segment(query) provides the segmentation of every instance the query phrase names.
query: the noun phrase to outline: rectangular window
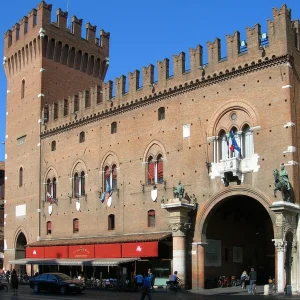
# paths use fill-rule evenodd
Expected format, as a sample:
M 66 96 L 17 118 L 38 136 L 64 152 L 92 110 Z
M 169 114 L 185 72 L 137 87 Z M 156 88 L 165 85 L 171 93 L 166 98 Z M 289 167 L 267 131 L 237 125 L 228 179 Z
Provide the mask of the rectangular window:
M 69 113 L 69 107 L 68 106 L 69 104 L 67 99 L 65 99 L 64 102 L 64 116 L 67 116 Z
M 74 98 L 74 113 L 78 112 L 79 110 L 79 104 L 78 95 L 75 95 Z
M 91 106 L 90 95 L 89 91 L 87 89 L 85 92 L 85 108 L 87 108 Z
M 54 103 L 54 107 L 53 110 L 54 108 L 54 113 L 53 114 L 54 120 L 57 120 L 58 118 L 58 103 Z
M 101 104 L 103 99 L 102 94 L 103 96 L 103 93 L 100 86 L 97 86 L 97 104 Z

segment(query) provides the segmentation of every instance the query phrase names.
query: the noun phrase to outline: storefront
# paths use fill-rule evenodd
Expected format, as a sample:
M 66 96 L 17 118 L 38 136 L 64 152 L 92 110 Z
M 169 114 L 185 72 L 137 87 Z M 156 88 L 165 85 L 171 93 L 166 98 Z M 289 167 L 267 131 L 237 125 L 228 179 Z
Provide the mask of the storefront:
M 75 244 L 76 240 L 65 240 L 61 241 L 57 240 L 47 240 L 41 241 L 31 244 L 26 247 L 26 258 L 13 260 L 10 262 L 12 269 L 16 265 L 31 265 L 31 276 L 37 268 L 32 266 L 38 266 L 38 273 L 53 272 L 61 272 L 66 274 L 73 278 L 80 275 L 89 280 L 97 280 L 101 281 L 109 278 L 121 280 L 121 279 L 131 285 L 135 274 L 147 272 L 150 267 L 155 277 L 155 285 L 164 285 L 166 281 L 171 273 L 172 247 L 172 238 L 170 233 L 157 235 L 149 235 L 153 240 L 147 240 L 144 235 L 139 235 L 140 242 L 136 236 L 131 239 L 135 242 L 125 242 L 120 239 L 119 241 L 113 240 L 113 243 L 96 243 L 84 244 L 87 239 L 80 239 L 81 244 Z M 96 237 L 93 241 L 97 242 Z M 93 242 L 90 238 L 89 242 Z

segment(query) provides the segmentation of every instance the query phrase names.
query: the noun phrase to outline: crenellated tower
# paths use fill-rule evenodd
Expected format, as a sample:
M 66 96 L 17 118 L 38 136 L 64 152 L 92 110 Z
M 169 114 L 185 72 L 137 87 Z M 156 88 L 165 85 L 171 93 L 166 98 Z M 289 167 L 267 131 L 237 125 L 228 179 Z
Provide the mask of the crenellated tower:
M 40 135 L 47 120 L 46 110 L 58 99 L 70 99 L 69 105 L 75 105 L 71 96 L 85 90 L 84 97 L 91 97 L 88 91 L 91 86 L 96 86 L 95 91 L 99 99 L 101 95 L 100 90 L 109 65 L 109 40 L 110 34 L 101 29 L 99 38 L 96 33 L 96 26 L 87 23 L 84 29 L 87 34 L 82 38 L 82 20 L 73 15 L 69 26 L 67 13 L 57 8 L 55 23 L 51 19 L 52 5 L 43 1 L 34 9 L 5 33 L 4 54 L 3 63 L 7 77 L 6 164 L 8 171 L 7 175 L 6 212 L 8 225 L 5 229 L 5 256 L 6 260 L 24 257 L 24 245 L 31 241 L 36 241 L 40 236 L 40 213 L 41 193 L 44 187 L 40 173 L 42 151 Z M 27 235 L 15 233 L 16 226 L 29 234 Z M 14 251 L 17 247 L 19 251 Z

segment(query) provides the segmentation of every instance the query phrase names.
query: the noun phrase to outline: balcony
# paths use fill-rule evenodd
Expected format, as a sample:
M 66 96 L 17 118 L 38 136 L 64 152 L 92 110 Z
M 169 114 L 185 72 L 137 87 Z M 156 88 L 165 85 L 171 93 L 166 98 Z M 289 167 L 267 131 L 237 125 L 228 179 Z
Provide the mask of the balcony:
M 234 157 L 232 158 L 228 158 L 224 160 L 220 160 L 220 162 L 211 164 L 211 171 L 209 175 L 211 179 L 215 179 L 217 177 L 221 177 L 224 182 L 224 178 L 234 178 L 233 182 L 237 180 L 238 184 L 243 182 L 243 178 L 245 173 L 254 172 L 258 172 L 259 168 L 258 161 L 259 156 L 257 154 L 253 154 L 251 157 L 242 159 Z

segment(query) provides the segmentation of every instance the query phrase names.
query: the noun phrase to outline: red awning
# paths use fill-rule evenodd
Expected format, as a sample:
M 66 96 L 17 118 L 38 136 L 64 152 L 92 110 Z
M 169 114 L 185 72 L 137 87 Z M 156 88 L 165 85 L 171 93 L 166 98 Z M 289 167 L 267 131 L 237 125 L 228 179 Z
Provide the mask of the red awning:
M 122 257 L 157 257 L 158 255 L 158 242 L 156 241 L 154 242 L 150 242 L 130 243 L 126 243 L 122 244 Z
M 26 258 L 44 258 L 44 256 L 45 248 L 43 247 L 27 247 L 26 250 Z
M 113 257 L 116 258 L 120 258 L 121 256 L 121 244 L 97 244 L 99 245 L 95 245 L 95 258 L 109 258 Z
M 53 246 L 51 247 L 45 247 L 45 256 L 44 256 L 46 259 L 49 258 L 61 259 L 68 258 L 68 246 Z

